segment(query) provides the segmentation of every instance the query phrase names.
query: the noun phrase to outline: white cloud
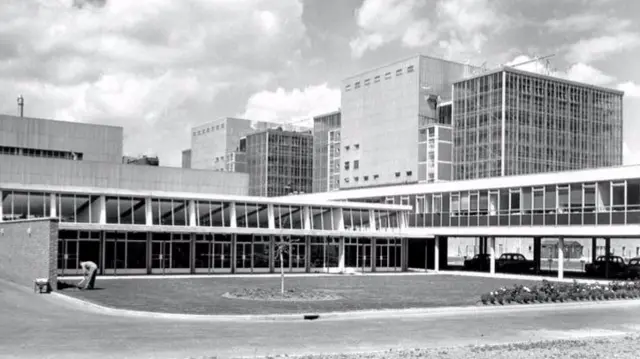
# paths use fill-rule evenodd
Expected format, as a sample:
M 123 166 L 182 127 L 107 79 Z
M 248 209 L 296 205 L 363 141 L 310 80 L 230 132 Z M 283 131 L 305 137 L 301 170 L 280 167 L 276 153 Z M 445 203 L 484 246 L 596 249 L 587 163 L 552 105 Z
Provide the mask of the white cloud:
M 566 60 L 570 62 L 579 62 L 588 63 L 606 58 L 610 55 L 618 53 L 623 51 L 632 49 L 640 45 L 640 34 L 629 32 L 623 32 L 613 35 L 604 35 L 587 39 L 583 39 L 574 44 L 570 45 L 565 56 Z
M 589 65 L 582 63 L 576 63 L 569 67 L 569 69 L 563 74 L 561 76 L 574 81 L 591 84 L 592 85 L 607 85 L 614 81 L 615 78 L 606 74 L 599 70 Z
M 136 140 L 125 140 L 125 151 L 132 153 L 146 152 L 148 148 L 157 148 L 163 164 L 180 165 L 180 151 L 188 142 L 188 127 L 227 113 L 216 113 L 218 98 L 233 90 L 251 93 L 264 86 L 300 56 L 300 48 L 306 44 L 306 30 L 301 18 L 303 8 L 300 0 L 189 0 L 185 1 L 159 0 L 138 1 L 116 0 L 5 0 L 0 11 L 0 98 L 10 99 L 0 102 L 0 113 L 15 113 L 15 97 L 21 93 L 25 98 L 25 115 L 29 116 L 111 124 L 125 126 L 125 134 Z M 235 105 L 236 109 L 244 106 L 244 98 L 237 98 Z
M 313 126 L 312 118 L 320 114 L 331 112 L 337 110 L 340 106 L 341 93 L 339 88 L 330 88 L 326 83 L 315 86 L 310 86 L 303 89 L 294 89 L 289 91 L 279 87 L 276 91 L 263 91 L 256 93 L 249 98 L 246 110 L 240 117 L 258 121 L 266 121 L 284 123 L 294 123 L 300 126 Z
M 351 52 L 354 57 L 361 57 L 366 51 L 375 50 L 383 45 L 396 40 L 401 40 L 404 45 L 410 47 L 418 47 L 428 45 L 433 39 L 428 19 L 415 19 L 415 12 L 426 4 L 426 0 L 364 0 L 362 6 L 356 10 L 356 22 L 359 29 L 358 35 L 350 41 Z
M 446 49 L 448 58 L 452 57 L 460 60 L 459 56 L 464 56 L 470 53 L 480 53 L 484 44 L 488 39 L 488 34 L 494 34 L 503 29 L 510 19 L 506 14 L 498 14 L 495 8 L 495 2 L 491 2 L 487 0 L 443 0 L 437 3 L 436 9 L 439 21 L 439 28 L 449 38 L 441 40 L 440 47 Z
M 608 75 L 596 68 L 587 64 L 581 63 L 576 63 L 568 67 L 566 70 L 558 71 L 553 68 L 551 62 L 547 63 L 546 60 L 531 61 L 534 59 L 526 55 L 519 55 L 504 65 L 511 66 L 523 63 L 525 64 L 516 67 L 517 69 L 542 74 L 549 75 L 565 79 L 598 86 L 610 85 L 616 79 L 612 76 Z
M 545 26 L 551 31 L 560 33 L 573 32 L 592 32 L 603 33 L 601 32 L 616 33 L 622 31 L 631 25 L 631 21 L 612 17 L 602 12 L 590 12 L 586 13 L 573 13 L 566 17 L 562 18 L 556 18 L 550 19 L 545 22 Z
M 625 97 L 640 97 L 640 85 L 630 81 L 626 82 L 625 82 L 618 85 L 618 89 L 625 92 Z

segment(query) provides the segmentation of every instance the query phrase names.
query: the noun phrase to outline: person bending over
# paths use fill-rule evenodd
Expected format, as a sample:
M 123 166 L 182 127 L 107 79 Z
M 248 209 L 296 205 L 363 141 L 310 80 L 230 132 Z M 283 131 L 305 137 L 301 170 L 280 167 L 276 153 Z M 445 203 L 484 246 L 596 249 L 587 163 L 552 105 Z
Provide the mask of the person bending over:
M 94 289 L 98 266 L 94 262 L 90 261 L 85 261 L 80 263 L 80 266 L 83 272 L 84 277 L 82 281 L 78 284 L 78 288 L 83 289 Z

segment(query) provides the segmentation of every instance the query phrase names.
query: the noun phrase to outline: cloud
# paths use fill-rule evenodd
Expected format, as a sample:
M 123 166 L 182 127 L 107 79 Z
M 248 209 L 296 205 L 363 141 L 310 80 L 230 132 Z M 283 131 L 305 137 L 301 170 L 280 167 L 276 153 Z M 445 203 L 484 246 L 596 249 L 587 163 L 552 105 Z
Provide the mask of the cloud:
M 625 92 L 625 97 L 640 97 L 640 85 L 637 84 L 633 82 L 629 81 L 630 82 L 625 82 L 618 85 L 618 89 Z
M 568 62 L 580 62 L 587 63 L 603 59 L 613 54 L 625 51 L 630 50 L 640 45 L 640 35 L 632 32 L 624 32 L 613 35 L 605 35 L 581 40 L 576 43 L 569 46 L 565 57 Z
M 566 17 L 549 19 L 545 22 L 545 26 L 552 32 L 556 33 L 579 32 L 595 32 L 599 33 L 606 32 L 615 34 L 629 27 L 632 23 L 631 21 L 623 19 L 618 19 L 610 16 L 602 12 L 594 13 L 596 12 L 591 13 L 581 13 L 577 14 L 573 13 Z
M 340 106 L 341 93 L 339 88 L 330 88 L 326 83 L 307 87 L 303 89 L 292 89 L 290 92 L 280 87 L 274 91 L 262 91 L 254 94 L 249 98 L 246 110 L 240 117 L 258 121 L 266 121 L 282 123 L 294 123 L 300 126 L 313 126 L 312 118 L 320 114 L 331 112 L 337 110 Z
M 526 55 L 519 55 L 504 65 L 511 66 L 522 63 L 526 64 L 516 67 L 517 69 L 536 73 L 553 76 L 573 81 L 599 86 L 609 85 L 615 81 L 615 77 L 606 74 L 600 70 L 590 65 L 582 63 L 577 63 L 573 64 L 566 69 L 561 71 L 557 71 L 552 67 L 550 62 L 543 60 L 531 61 L 535 59 Z
M 303 8 L 300 0 L 190 0 L 177 2 L 172 0 L 129 1 L 121 0 L 5 0 L 0 11 L 0 98 L 13 99 L 20 93 L 25 97 L 25 115 L 29 116 L 125 126 L 125 151 L 134 154 L 156 148 L 163 164 L 180 165 L 180 151 L 188 141 L 190 126 L 244 108 L 246 96 L 265 86 L 289 69 L 290 64 L 300 59 L 300 49 L 306 46 L 306 29 L 301 19 Z M 0 102 L 0 113 L 15 113 L 15 100 Z
M 356 11 L 356 22 L 359 29 L 358 35 L 350 41 L 352 56 L 357 58 L 362 56 L 366 51 L 375 50 L 383 45 L 395 40 L 401 40 L 404 45 L 411 47 L 424 46 L 433 41 L 428 20 L 415 18 L 416 11 L 426 4 L 425 0 L 364 0 L 363 4 Z

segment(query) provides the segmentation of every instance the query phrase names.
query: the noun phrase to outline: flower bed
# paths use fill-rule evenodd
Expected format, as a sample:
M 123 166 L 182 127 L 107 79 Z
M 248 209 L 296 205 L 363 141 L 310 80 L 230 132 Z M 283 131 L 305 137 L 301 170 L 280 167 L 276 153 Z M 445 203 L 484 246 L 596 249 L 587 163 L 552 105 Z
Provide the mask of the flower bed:
M 284 294 L 278 289 L 246 288 L 240 290 L 224 293 L 222 296 L 226 298 L 233 299 L 258 300 L 267 301 L 317 301 L 338 300 L 342 298 L 334 293 L 316 290 L 311 290 L 289 289 L 285 290 Z
M 612 282 L 606 285 L 598 284 L 585 284 L 575 281 L 572 283 L 554 283 L 544 280 L 539 284 L 529 287 L 521 285 L 516 285 L 511 288 L 504 287 L 481 296 L 480 301 L 485 305 L 525 304 L 536 303 L 561 302 L 574 301 L 587 301 L 619 299 L 630 299 L 640 298 L 640 281 L 626 282 Z

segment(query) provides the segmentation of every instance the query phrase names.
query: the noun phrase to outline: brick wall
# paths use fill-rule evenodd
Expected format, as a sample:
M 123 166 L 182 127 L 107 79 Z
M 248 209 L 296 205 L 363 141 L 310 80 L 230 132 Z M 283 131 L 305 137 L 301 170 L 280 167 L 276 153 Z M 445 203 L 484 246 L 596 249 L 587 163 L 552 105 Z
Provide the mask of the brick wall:
M 49 278 L 54 290 L 57 276 L 58 221 L 54 219 L 37 219 L 6 222 L 0 222 L 0 277 L 24 286 L 33 288 L 33 281 L 37 278 Z

